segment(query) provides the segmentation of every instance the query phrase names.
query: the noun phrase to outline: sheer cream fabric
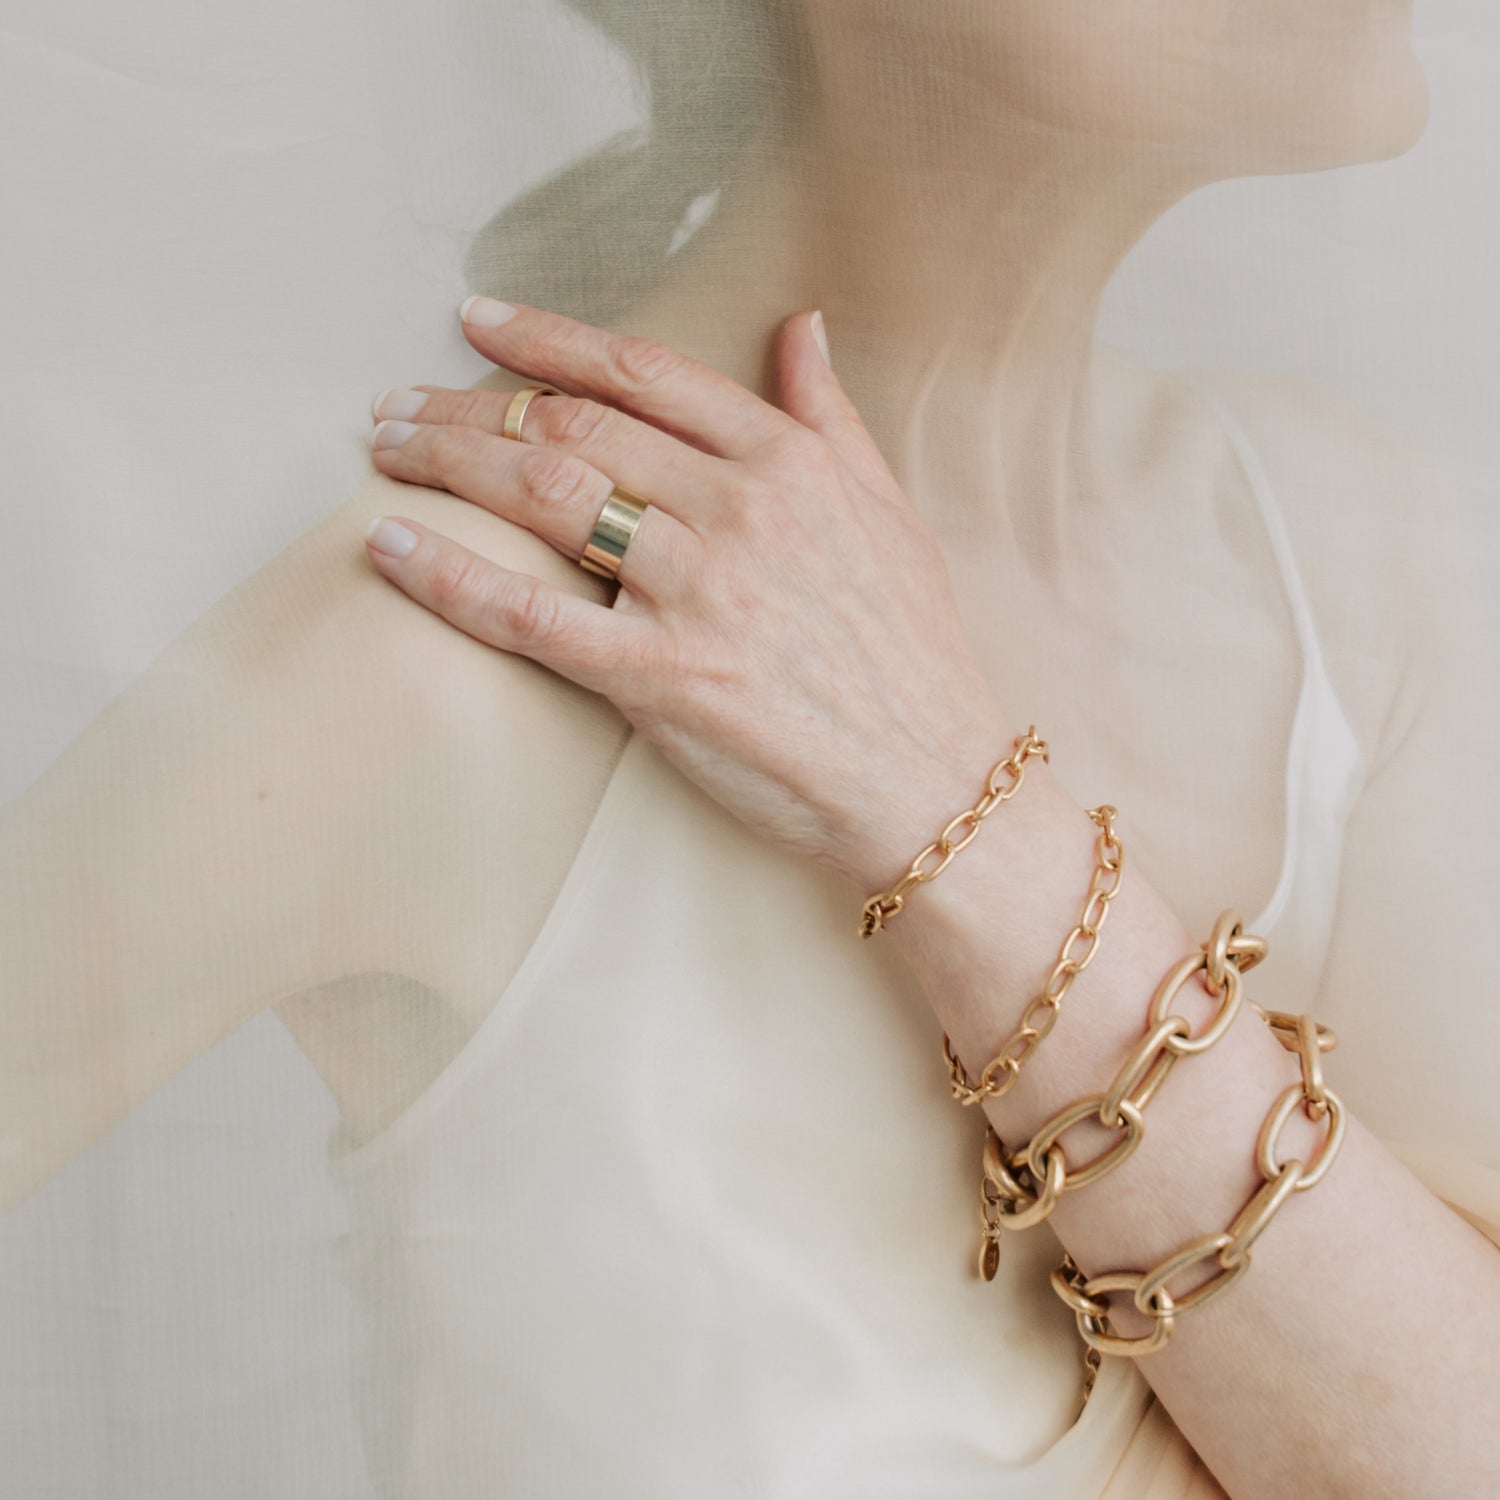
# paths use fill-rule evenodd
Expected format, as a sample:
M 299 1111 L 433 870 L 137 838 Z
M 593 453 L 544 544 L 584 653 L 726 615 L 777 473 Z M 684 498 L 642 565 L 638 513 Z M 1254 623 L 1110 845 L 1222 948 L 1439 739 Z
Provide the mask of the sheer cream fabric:
M 457 499 L 367 476 L 366 405 L 387 384 L 514 385 L 463 348 L 452 323 L 460 295 L 483 290 L 665 340 L 764 392 L 767 339 L 784 313 L 822 306 L 841 379 L 945 548 L 971 636 L 1004 704 L 1050 739 L 1057 773 L 1081 801 L 1118 804 L 1142 867 L 1196 932 L 1225 904 L 1277 914 L 1258 999 L 1331 1021 L 1342 1039 L 1329 1067 L 1348 1103 L 1432 1189 L 1500 1240 L 1500 1123 L 1484 945 L 1497 900 L 1494 522 L 1485 437 L 1496 307 L 1467 142 L 1493 132 L 1489 93 L 1467 86 L 1500 32 L 1476 7 L 1437 7 L 1423 32 L 1401 4 L 955 0 L 935 10 L 880 0 L 455 0 L 418 12 L 350 4 L 231 13 L 154 1 L 142 17 L 77 4 L 9 20 L 5 56 L 12 358 L 0 870 L 0 1282 L 6 1321 L 3 1495 L 573 1495 L 598 1484 L 605 1395 L 619 1430 L 607 1479 L 622 1493 L 841 1494 L 1192 1496 L 1218 1492 L 1134 1369 L 1113 1364 L 1078 1424 L 1076 1335 L 1039 1274 L 983 1290 L 966 1280 L 974 1125 L 946 1100 L 931 1019 L 903 974 L 849 942 L 840 897 L 663 773 L 609 702 L 464 638 L 399 595 L 363 562 L 363 523 L 393 509 L 594 599 L 608 590 L 528 534 Z M 907 1334 L 885 1338 L 854 1295 L 844 1334 L 862 1356 L 820 1382 L 807 1323 L 734 1349 L 745 1385 L 712 1437 L 689 1389 L 664 1414 L 650 1372 L 726 1362 L 726 1329 L 628 1276 L 675 1244 L 648 1204 L 708 1202 L 737 1185 L 749 1206 L 711 1254 L 744 1253 L 743 1319 L 777 1293 L 843 1309 L 829 1202 L 849 1208 L 848 1275 Z M 711 1055 L 735 1108 L 612 1059 L 602 1042 L 671 1016 L 682 1068 Z M 879 1088 L 815 1097 L 800 1025 Z M 1297 781 L 1299 733 L 1329 755 L 1348 731 L 1348 800 Z M 758 1146 L 780 1110 L 839 1181 L 829 1201 L 810 1167 Z M 633 904 L 644 944 L 616 983 L 599 956 Z M 787 1392 L 801 1373 L 828 1441 L 800 1447 Z M 677 929 L 751 938 L 736 961 L 672 944 Z M 532 991 L 514 1034 L 493 1020 L 525 974 Z M 1329 689 L 1302 713 L 1312 638 Z M 631 1105 L 662 1098 L 651 1156 Z M 881 1222 L 903 1200 L 932 1210 L 897 1234 Z M 952 1348 L 948 1369 L 895 1356 Z

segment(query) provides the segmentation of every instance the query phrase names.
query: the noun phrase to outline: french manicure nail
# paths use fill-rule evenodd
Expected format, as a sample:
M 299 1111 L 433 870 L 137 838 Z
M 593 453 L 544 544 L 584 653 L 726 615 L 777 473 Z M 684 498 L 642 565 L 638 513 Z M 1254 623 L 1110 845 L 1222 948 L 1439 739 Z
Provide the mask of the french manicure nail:
M 475 295 L 466 299 L 459 310 L 461 319 L 472 326 L 483 328 L 499 326 L 515 315 L 516 309 L 509 304 L 488 297 Z
M 376 424 L 373 435 L 373 441 L 375 449 L 387 449 L 399 447 L 420 429 L 418 424 L 406 421 L 392 420 L 383 420 Z
M 410 389 L 398 388 L 389 388 L 379 393 L 372 406 L 372 414 L 376 419 L 387 418 L 409 419 L 416 417 L 429 398 L 429 393 Z
M 418 536 L 407 527 L 387 517 L 376 517 L 367 529 L 366 538 L 374 549 L 393 557 L 402 558 L 410 555 L 418 543 Z
M 826 363 L 831 367 L 831 357 L 828 340 L 822 313 L 818 310 L 814 312 L 810 321 L 813 335 Z

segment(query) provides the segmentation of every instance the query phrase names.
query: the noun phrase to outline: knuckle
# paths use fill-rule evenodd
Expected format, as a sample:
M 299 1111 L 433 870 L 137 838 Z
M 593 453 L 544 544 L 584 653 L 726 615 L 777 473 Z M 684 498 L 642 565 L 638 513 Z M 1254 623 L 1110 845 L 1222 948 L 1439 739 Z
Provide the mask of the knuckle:
M 441 609 L 472 601 L 480 591 L 475 558 L 462 550 L 445 551 L 436 561 L 429 577 L 429 587 L 433 600 Z
M 532 500 L 544 506 L 566 506 L 585 497 L 592 487 L 592 471 L 580 461 L 566 454 L 550 450 L 541 450 L 524 472 L 524 489 Z
M 522 579 L 506 590 L 494 603 L 493 612 L 504 634 L 515 640 L 533 642 L 553 634 L 556 620 L 555 595 L 535 581 Z
M 653 386 L 678 372 L 683 362 L 683 356 L 668 346 L 639 335 L 621 336 L 610 345 L 609 362 L 612 375 L 624 388 L 638 390 Z
M 612 409 L 584 398 L 553 398 L 541 403 L 539 410 L 545 412 L 544 430 L 548 438 L 563 446 L 582 447 L 606 436 L 617 415 Z

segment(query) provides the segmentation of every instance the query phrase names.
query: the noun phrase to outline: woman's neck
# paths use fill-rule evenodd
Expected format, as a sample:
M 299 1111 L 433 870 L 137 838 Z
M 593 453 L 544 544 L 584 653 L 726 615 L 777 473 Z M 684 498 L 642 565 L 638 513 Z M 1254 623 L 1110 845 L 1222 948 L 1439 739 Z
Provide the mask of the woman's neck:
M 940 534 L 958 538 L 967 528 L 1040 557 L 1062 547 L 1070 514 L 1107 496 L 1116 444 L 1139 434 L 1099 389 L 1094 332 L 1102 292 L 1123 257 L 1162 213 L 1195 184 L 1162 170 L 1083 154 L 1076 140 L 1048 140 L 1039 132 L 1005 154 L 963 156 L 963 171 L 942 171 L 941 158 L 898 136 L 899 149 L 879 152 L 824 130 L 802 142 L 791 160 L 737 183 L 706 228 L 682 250 L 680 268 L 629 320 L 631 328 L 674 343 L 768 396 L 766 355 L 771 334 L 785 314 L 815 305 L 823 309 L 837 370 L 896 474 Z

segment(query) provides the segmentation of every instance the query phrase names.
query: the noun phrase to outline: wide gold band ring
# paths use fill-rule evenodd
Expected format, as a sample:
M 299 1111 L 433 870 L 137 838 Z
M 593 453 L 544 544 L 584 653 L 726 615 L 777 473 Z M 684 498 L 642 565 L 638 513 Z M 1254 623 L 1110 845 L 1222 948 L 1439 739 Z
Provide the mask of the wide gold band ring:
M 522 421 L 530 403 L 538 394 L 566 395 L 553 385 L 542 383 L 534 383 L 516 390 L 507 407 L 503 422 L 503 436 L 521 442 Z
M 580 559 L 581 566 L 601 576 L 617 580 L 628 545 L 649 503 L 616 486 L 605 503 Z

